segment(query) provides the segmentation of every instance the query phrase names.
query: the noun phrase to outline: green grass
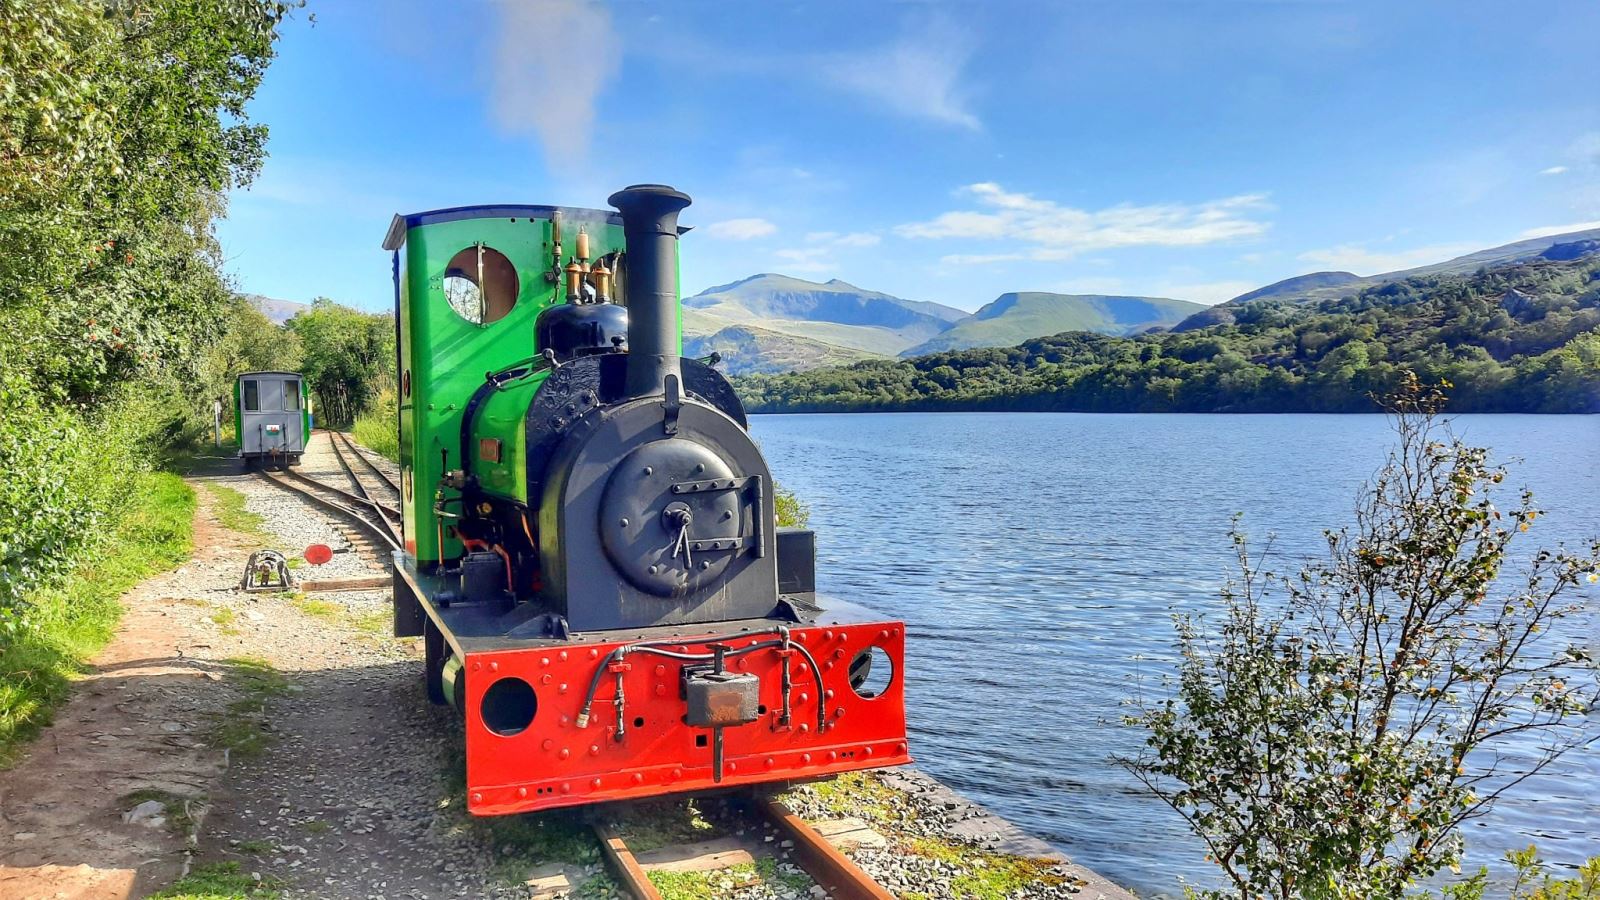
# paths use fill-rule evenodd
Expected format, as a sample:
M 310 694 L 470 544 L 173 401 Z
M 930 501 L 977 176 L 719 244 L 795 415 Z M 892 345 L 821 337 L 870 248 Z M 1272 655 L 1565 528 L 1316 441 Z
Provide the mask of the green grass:
M 833 816 L 863 818 L 904 854 L 928 859 L 953 868 L 950 897 L 959 900 L 1003 900 L 1030 886 L 1058 886 L 1070 881 L 1054 860 L 994 852 L 954 837 L 917 835 L 913 827 L 919 814 L 901 793 L 870 772 L 856 772 L 800 786 L 793 793 L 806 795 Z M 908 900 L 932 900 L 921 895 L 907 894 Z
M 814 883 L 803 874 L 788 874 L 780 872 L 776 862 L 770 858 L 763 858 L 753 863 L 747 863 L 710 871 L 682 872 L 653 871 L 648 873 L 648 878 L 665 900 L 698 900 L 709 897 L 728 896 L 733 891 L 760 886 L 802 895 L 809 891 Z
M 891 829 L 905 829 L 917 816 L 900 794 L 869 772 L 850 772 L 834 778 L 805 785 L 797 789 L 811 795 L 830 812 L 839 817 L 856 817 L 875 825 L 885 826 Z
M 221 633 L 225 635 L 236 635 L 241 632 L 234 625 L 237 617 L 234 611 L 228 608 L 220 608 L 208 618 L 218 626 Z
M 398 462 L 399 456 L 397 424 L 397 398 L 393 389 L 384 389 L 373 401 L 368 410 L 355 420 L 350 432 L 356 442 L 393 462 Z
M 250 873 L 242 872 L 237 862 L 224 862 L 197 867 L 187 876 L 163 891 L 150 895 L 152 900 L 276 900 L 280 895 L 278 878 L 264 877 L 258 882 Z
M 393 623 L 393 613 L 386 610 L 362 614 L 352 614 L 348 616 L 347 620 L 350 625 L 367 636 L 378 637 L 389 637 L 392 631 Z
M 1056 861 L 986 851 L 940 838 L 921 838 L 910 841 L 909 852 L 955 868 L 955 873 L 951 880 L 952 896 L 964 900 L 1004 900 L 1031 886 L 1058 886 L 1070 880 L 1059 872 Z
M 331 601 L 296 596 L 292 601 L 299 610 L 307 615 L 317 618 L 326 619 L 339 619 L 344 612 L 340 605 Z
M 227 680 L 241 696 L 228 705 L 225 712 L 216 715 L 208 735 L 209 742 L 214 746 L 226 749 L 233 755 L 243 757 L 257 756 L 271 741 L 263 727 L 267 704 L 274 698 L 289 694 L 289 681 L 266 661 L 253 658 L 234 658 L 226 661 L 228 667 Z
M 336 602 L 308 597 L 301 592 L 285 595 L 296 608 L 308 616 L 341 624 L 357 632 L 362 639 L 384 639 L 389 637 L 392 626 L 392 614 L 388 609 L 359 614 Z
M 52 711 L 67 695 L 72 678 L 83 671 L 86 661 L 108 641 L 122 612 L 120 595 L 151 575 L 168 570 L 188 558 L 192 548 L 192 522 L 196 501 L 194 491 L 178 476 L 168 473 L 145 473 L 129 478 L 127 503 L 111 528 L 102 548 L 59 585 L 36 592 L 29 600 L 34 628 L 0 638 L 0 768 L 14 760 L 21 745 L 49 723 Z
M 247 498 L 243 493 L 232 488 L 214 484 L 207 484 L 206 488 L 214 498 L 214 512 L 220 524 L 224 527 L 237 532 L 264 540 L 270 541 L 272 537 L 264 527 L 264 517 L 247 509 Z

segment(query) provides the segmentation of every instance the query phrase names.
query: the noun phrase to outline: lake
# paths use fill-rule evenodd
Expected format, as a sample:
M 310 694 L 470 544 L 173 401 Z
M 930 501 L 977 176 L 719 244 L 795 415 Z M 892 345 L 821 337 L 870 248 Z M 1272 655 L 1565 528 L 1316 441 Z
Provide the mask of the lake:
M 1118 725 L 1138 672 L 1150 683 L 1172 657 L 1172 611 L 1210 608 L 1230 568 L 1229 522 L 1236 511 L 1256 538 L 1273 533 L 1279 566 L 1326 550 L 1320 530 L 1350 523 L 1358 487 L 1381 466 L 1392 435 L 1383 416 L 1000 414 L 757 415 L 751 423 L 778 480 L 808 503 L 818 539 L 818 590 L 864 603 L 908 623 L 908 695 L 913 751 L 921 768 L 1062 848 L 1076 860 L 1145 895 L 1176 893 L 1178 876 L 1209 884 L 1215 872 L 1174 812 L 1144 793 L 1109 757 L 1138 752 L 1142 733 Z M 1456 416 L 1456 432 L 1513 465 L 1506 487 L 1530 486 L 1545 511 L 1521 546 L 1600 536 L 1600 416 Z M 1599 747 L 1524 785 L 1466 834 L 1470 861 L 1489 861 L 1534 841 L 1550 861 L 1572 863 L 1600 852 L 1600 752 Z

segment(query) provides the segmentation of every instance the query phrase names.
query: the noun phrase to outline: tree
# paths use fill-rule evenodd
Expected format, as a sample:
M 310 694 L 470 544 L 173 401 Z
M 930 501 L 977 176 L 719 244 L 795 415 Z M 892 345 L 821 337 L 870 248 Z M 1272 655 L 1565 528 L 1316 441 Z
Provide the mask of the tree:
M 315 396 L 319 422 L 332 426 L 348 426 L 386 386 L 393 386 L 395 378 L 394 319 L 388 314 L 370 314 L 339 305 L 326 298 L 317 298 L 309 309 L 297 313 L 287 324 L 288 330 L 298 337 L 302 350 L 301 371 Z
M 1265 569 L 1242 534 L 1234 532 L 1240 574 L 1223 592 L 1222 622 L 1214 628 L 1200 616 L 1177 618 L 1180 661 L 1171 696 L 1137 701 L 1128 722 L 1148 732 L 1144 753 L 1121 761 L 1145 786 L 1179 813 L 1207 846 L 1230 887 L 1203 896 L 1394 898 L 1462 858 L 1461 824 L 1484 814 L 1505 791 L 1596 735 L 1581 715 L 1597 701 L 1595 664 L 1586 651 L 1557 639 L 1559 623 L 1580 610 L 1573 590 L 1600 573 L 1600 540 L 1582 553 L 1539 550 L 1519 577 L 1501 581 L 1512 541 L 1540 516 L 1528 492 L 1504 512 L 1491 496 L 1506 476 L 1482 448 L 1466 446 L 1436 418 L 1444 397 L 1412 378 L 1388 402 L 1398 441 L 1385 466 L 1361 494 L 1353 528 L 1327 532 L 1329 557 L 1282 578 Z M 1535 740 L 1539 755 L 1513 769 L 1498 753 L 1512 740 Z

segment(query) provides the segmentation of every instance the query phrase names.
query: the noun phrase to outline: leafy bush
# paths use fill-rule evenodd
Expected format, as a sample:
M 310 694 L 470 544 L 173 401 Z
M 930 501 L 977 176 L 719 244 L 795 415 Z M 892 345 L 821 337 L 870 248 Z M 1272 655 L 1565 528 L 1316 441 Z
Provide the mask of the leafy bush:
M 77 551 L 71 570 L 35 588 L 27 595 L 28 628 L 13 627 L 0 636 L 0 764 L 6 761 L 17 744 L 48 721 L 51 708 L 65 695 L 70 678 L 109 637 L 120 614 L 119 595 L 149 575 L 170 568 L 187 557 L 192 547 L 192 522 L 195 506 L 194 492 L 180 477 L 167 473 L 144 473 L 128 477 L 125 472 L 114 484 L 122 502 L 114 514 L 100 517 L 97 531 L 105 536 L 91 548 Z
M 1399 444 L 1359 501 L 1354 529 L 1327 532 L 1329 558 L 1286 578 L 1265 570 L 1236 533 L 1239 576 L 1225 591 L 1222 623 L 1179 617 L 1176 691 L 1164 698 L 1138 701 L 1129 722 L 1148 732 L 1145 754 L 1122 762 L 1204 840 L 1231 888 L 1201 896 L 1398 898 L 1462 857 L 1462 824 L 1484 815 L 1504 792 L 1598 735 L 1584 715 L 1596 702 L 1596 668 L 1586 649 L 1563 643 L 1555 624 L 1584 610 L 1574 590 L 1600 577 L 1600 540 L 1582 553 L 1538 550 L 1522 574 L 1500 582 L 1512 540 L 1540 516 L 1528 493 L 1503 512 L 1492 496 L 1506 472 L 1487 463 L 1487 450 L 1464 445 L 1434 420 L 1442 396 L 1410 381 L 1392 402 Z M 1512 737 L 1536 754 L 1513 764 L 1502 752 Z
M 149 467 L 142 448 L 159 443 L 162 429 L 171 422 L 161 414 L 161 397 L 124 391 L 123 398 L 92 411 L 42 404 L 15 375 L 0 375 L 0 637 L 28 625 L 29 594 L 72 569 L 80 553 L 92 549 L 106 537 L 105 523 L 114 519 L 126 500 L 127 477 Z
M 180 481 L 143 474 L 163 450 L 199 431 L 223 379 L 228 347 L 250 342 L 229 328 L 241 326 L 212 229 L 229 189 L 250 183 L 264 158 L 265 128 L 249 121 L 245 110 L 273 56 L 279 27 L 296 0 L 142 0 L 138 3 L 55 0 L 45 3 L 0 1 L 0 307 L 0 570 L 0 745 L 41 721 L 72 667 L 104 639 L 115 616 L 117 593 L 185 548 L 191 500 Z

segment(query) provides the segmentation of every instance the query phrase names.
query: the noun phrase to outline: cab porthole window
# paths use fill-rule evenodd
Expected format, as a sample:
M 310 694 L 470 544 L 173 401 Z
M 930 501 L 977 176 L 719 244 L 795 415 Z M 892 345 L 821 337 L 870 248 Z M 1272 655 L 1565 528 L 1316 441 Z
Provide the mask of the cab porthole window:
M 454 312 L 473 324 L 486 325 L 498 321 L 510 312 L 516 303 L 519 285 L 515 267 L 504 254 L 481 243 L 461 249 L 447 264 L 442 280 L 442 287 L 446 300 Z

